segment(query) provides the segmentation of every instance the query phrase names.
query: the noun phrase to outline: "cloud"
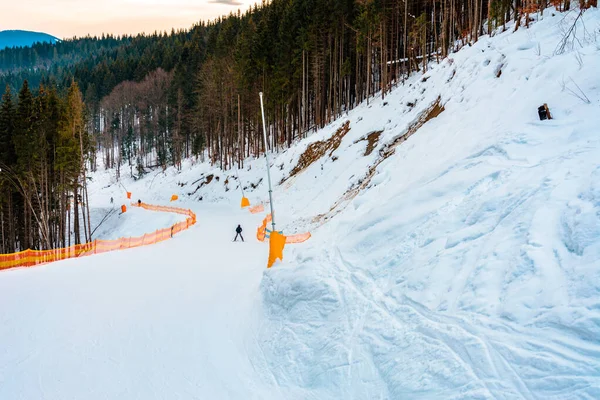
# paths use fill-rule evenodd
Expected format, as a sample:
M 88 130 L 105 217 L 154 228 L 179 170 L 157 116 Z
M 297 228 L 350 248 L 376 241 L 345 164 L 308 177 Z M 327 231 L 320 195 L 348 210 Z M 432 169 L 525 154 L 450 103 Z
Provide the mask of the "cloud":
M 227 5 L 234 6 L 239 6 L 243 4 L 239 1 L 233 0 L 211 0 L 210 3 L 214 3 Z
M 235 8 L 248 8 L 261 0 L 95 0 L 18 0 L 13 2 L 0 0 L 0 28 L 5 29 L 20 29 L 50 33 L 61 38 L 69 38 L 74 35 L 83 36 L 87 34 L 98 35 L 103 33 L 124 34 L 151 33 L 155 31 L 169 31 L 173 29 L 187 29 L 202 20 L 207 21 L 228 14 Z

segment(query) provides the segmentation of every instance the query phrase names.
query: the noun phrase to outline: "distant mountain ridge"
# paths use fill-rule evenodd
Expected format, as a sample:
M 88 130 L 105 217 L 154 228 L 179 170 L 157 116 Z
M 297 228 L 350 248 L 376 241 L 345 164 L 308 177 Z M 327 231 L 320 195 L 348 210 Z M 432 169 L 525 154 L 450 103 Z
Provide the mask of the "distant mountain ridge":
M 37 42 L 45 42 L 54 43 L 60 39 L 45 33 L 20 30 L 6 30 L 4 31 L 0 31 L 0 50 L 5 48 L 30 46 Z

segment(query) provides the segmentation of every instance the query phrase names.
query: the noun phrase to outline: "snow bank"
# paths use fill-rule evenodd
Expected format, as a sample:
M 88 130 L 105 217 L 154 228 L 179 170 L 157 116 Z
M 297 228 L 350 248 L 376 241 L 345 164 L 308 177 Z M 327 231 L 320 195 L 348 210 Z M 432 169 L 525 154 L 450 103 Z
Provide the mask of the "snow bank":
M 262 284 L 263 298 L 271 324 L 273 373 L 292 387 L 312 388 L 322 398 L 600 398 L 600 252 L 600 207 L 597 182 L 600 171 L 600 87 L 600 50 L 590 34 L 578 50 L 555 56 L 561 26 L 574 16 L 547 13 L 544 20 L 527 29 L 485 38 L 432 68 L 424 77 L 416 76 L 385 99 L 366 105 L 349 116 L 355 137 L 383 129 L 378 149 L 403 133 L 414 119 L 415 109 L 441 96 L 446 111 L 430 121 L 378 166 L 371 184 L 316 233 L 310 248 L 296 248 L 293 260 L 266 272 Z M 314 167 L 305 171 L 305 181 L 316 175 L 314 191 L 343 191 Z M 348 140 L 338 150 L 340 163 L 358 157 Z M 539 122 L 536 107 L 548 102 L 555 120 Z M 584 14 L 585 26 L 598 30 L 600 16 L 597 9 Z M 590 105 L 568 92 L 576 84 L 590 101 Z M 289 188 L 283 197 L 301 196 L 302 188 Z M 359 166 L 340 175 L 366 173 Z M 303 211 L 309 214 L 320 209 L 305 204 Z M 407 113 L 407 103 L 418 105 Z M 293 184 L 304 186 L 299 178 Z

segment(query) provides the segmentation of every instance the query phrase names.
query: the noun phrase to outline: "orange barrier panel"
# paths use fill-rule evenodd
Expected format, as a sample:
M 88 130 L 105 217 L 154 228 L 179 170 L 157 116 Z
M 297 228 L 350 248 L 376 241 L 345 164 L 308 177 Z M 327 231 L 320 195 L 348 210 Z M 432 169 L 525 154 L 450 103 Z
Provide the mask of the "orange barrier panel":
M 258 228 L 257 233 L 257 239 L 262 242 L 265 240 L 266 234 L 266 228 L 267 224 L 271 222 L 271 214 L 267 214 L 267 215 L 263 220 L 263 221 L 262 225 Z
M 311 234 L 308 232 L 305 233 L 297 234 L 296 235 L 286 236 L 286 243 L 291 244 L 302 243 L 306 241 L 311 238 Z
M 196 223 L 196 215 L 190 210 L 173 207 L 157 206 L 140 203 L 142 204 L 133 203 L 132 206 L 143 208 L 147 210 L 163 212 L 170 212 L 188 216 L 186 220 L 169 227 L 138 237 L 122 238 L 114 240 L 94 240 L 93 242 L 71 246 L 67 248 L 62 248 L 50 250 L 26 250 L 18 253 L 6 254 L 0 254 L 0 270 L 9 269 L 19 267 L 29 267 L 61 260 L 103 253 L 111 251 L 133 248 L 158 243 L 168 239 L 180 232 L 187 229 Z
M 121 208 L 122 213 L 124 213 L 128 210 L 127 209 L 126 205 L 122 205 Z
M 287 244 L 293 244 L 302 243 L 306 241 L 311 238 L 311 235 L 308 231 L 307 233 L 303 233 L 289 236 L 285 236 Z M 267 232 L 267 226 L 271 221 L 271 214 L 267 214 L 267 216 L 263 220 L 262 224 L 257 230 L 257 239 L 262 242 L 265 240 Z
M 132 193 L 131 192 L 127 192 L 127 199 L 131 199 Z
M 242 197 L 241 204 L 241 208 L 249 207 L 250 205 L 249 199 L 245 197 Z
M 264 212 L 264 206 L 265 205 L 262 204 L 249 208 L 249 210 L 252 214 L 256 214 L 259 213 Z

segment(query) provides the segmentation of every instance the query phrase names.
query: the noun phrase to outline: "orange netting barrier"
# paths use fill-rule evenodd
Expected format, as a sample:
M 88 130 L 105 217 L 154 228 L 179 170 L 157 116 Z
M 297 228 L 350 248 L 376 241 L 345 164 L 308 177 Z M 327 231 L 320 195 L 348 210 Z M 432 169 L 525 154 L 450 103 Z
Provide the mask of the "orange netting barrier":
M 286 236 L 286 243 L 289 244 L 302 243 L 306 241 L 311 238 L 311 234 L 308 232 L 305 233 L 297 234 L 289 236 Z
M 254 206 L 249 208 L 250 213 L 255 214 L 259 213 L 264 212 L 264 205 L 262 204 L 258 204 L 260 205 Z
M 271 222 L 272 219 L 271 214 L 267 214 L 262 223 L 257 230 L 257 238 L 259 241 L 264 242 L 266 238 L 269 238 L 271 230 L 267 229 L 267 225 Z M 302 243 L 308 240 L 312 235 L 308 232 L 304 233 L 287 236 L 285 236 L 285 243 L 290 244 L 298 243 Z
M 271 214 L 267 214 L 267 215 L 263 220 L 262 224 L 257 230 L 257 239 L 261 242 L 265 241 L 266 235 L 266 228 L 267 224 L 271 222 L 272 219 Z
M 52 250 L 26 250 L 18 253 L 6 254 L 0 254 L 0 270 L 9 269 L 19 267 L 29 267 L 52 262 L 118 250 L 122 250 L 154 244 L 164 241 L 172 237 L 176 234 L 187 229 L 196 223 L 196 215 L 190 210 L 173 207 L 159 206 L 151 205 L 143 203 L 139 204 L 132 203 L 131 205 L 135 207 L 140 207 L 147 210 L 163 212 L 170 212 L 187 216 L 186 220 L 178 223 L 168 228 L 163 229 L 137 237 L 122 238 L 114 240 L 94 240 L 93 242 L 71 246 L 67 248 L 56 249 Z

